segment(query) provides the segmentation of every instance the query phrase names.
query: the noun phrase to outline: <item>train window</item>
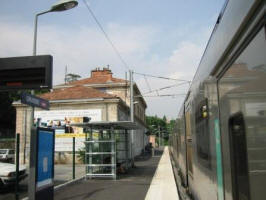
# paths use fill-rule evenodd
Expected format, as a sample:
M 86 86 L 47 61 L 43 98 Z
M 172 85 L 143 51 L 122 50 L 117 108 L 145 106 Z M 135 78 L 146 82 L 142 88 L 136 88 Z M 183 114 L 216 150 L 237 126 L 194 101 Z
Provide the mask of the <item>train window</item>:
M 187 152 L 187 159 L 188 173 L 192 178 L 193 176 L 193 166 L 192 147 L 193 149 L 192 145 L 191 128 L 191 111 L 189 105 L 188 105 L 186 109 L 185 119 L 186 123 L 186 136 Z
M 197 107 L 196 114 L 196 136 L 197 154 L 199 159 L 199 163 L 208 168 L 212 167 L 211 166 L 210 151 L 210 138 L 208 124 L 209 124 L 208 109 L 208 101 L 209 100 L 205 99 L 199 103 Z
M 265 186 L 266 184 L 266 60 L 265 51 L 266 45 L 264 29 L 261 29 L 240 55 L 225 73 L 219 81 L 219 95 L 222 139 L 223 143 L 223 150 L 225 189 L 228 191 L 232 189 L 233 199 L 240 200 L 244 199 L 260 200 L 265 198 L 266 194 Z M 231 184 L 231 189 L 227 187 Z
M 238 113 L 236 114 L 235 114 L 229 118 L 229 129 L 231 152 L 232 174 L 233 178 L 232 180 L 233 184 L 234 198 L 237 199 L 250 199 L 249 190 L 248 164 L 247 159 L 246 137 L 245 125 L 243 115 L 242 113 Z

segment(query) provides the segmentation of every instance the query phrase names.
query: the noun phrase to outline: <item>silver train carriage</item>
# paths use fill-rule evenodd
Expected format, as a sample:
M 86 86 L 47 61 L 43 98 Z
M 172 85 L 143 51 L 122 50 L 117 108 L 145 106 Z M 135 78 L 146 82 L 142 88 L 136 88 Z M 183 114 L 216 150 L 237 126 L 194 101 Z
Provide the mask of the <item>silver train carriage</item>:
M 266 200 L 266 49 L 265 0 L 228 0 L 225 4 L 215 26 L 189 90 L 178 116 L 175 127 L 170 140 L 170 149 L 173 166 L 182 199 L 209 200 Z

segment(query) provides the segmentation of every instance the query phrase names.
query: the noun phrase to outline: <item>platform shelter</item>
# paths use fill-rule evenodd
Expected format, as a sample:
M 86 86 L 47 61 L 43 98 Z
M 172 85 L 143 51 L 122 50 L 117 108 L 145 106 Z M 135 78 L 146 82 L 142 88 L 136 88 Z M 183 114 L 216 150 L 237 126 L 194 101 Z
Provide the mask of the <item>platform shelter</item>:
M 70 126 L 76 126 L 84 128 L 85 136 L 85 156 L 86 174 L 86 178 L 92 178 L 103 177 L 116 179 L 118 171 L 125 172 L 129 167 L 132 160 L 132 143 L 130 139 L 130 134 L 131 130 L 136 130 L 139 128 L 136 123 L 128 121 L 121 121 L 111 122 L 98 122 L 78 123 L 74 123 Z

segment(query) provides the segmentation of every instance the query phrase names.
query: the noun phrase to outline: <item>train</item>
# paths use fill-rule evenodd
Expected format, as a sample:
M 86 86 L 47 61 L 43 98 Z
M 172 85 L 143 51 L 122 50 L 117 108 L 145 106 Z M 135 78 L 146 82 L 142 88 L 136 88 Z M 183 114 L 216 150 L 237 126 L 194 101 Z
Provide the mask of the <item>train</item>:
M 266 200 L 266 40 L 266 0 L 227 0 L 224 5 L 215 25 L 185 99 L 177 115 L 175 126 L 169 140 L 169 147 L 172 164 L 179 193 L 181 199 L 204 200 Z

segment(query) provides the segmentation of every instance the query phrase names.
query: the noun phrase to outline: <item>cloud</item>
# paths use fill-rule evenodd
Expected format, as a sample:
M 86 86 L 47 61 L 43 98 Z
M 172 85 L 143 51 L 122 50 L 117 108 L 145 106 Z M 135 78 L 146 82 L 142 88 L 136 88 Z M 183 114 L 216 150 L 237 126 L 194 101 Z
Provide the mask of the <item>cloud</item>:
M 160 49 L 160 43 L 158 42 L 162 36 L 158 27 L 146 26 L 124 26 L 120 24 L 113 23 L 109 23 L 105 30 L 124 59 L 134 71 L 150 74 L 180 79 L 192 80 L 194 74 L 206 44 L 198 41 L 206 41 L 210 34 L 209 27 L 198 32 L 198 36 L 193 39 L 189 38 L 180 42 L 176 42 L 175 48 L 169 51 L 170 53 L 162 55 L 159 51 L 154 51 L 154 49 Z M 54 58 L 54 84 L 62 83 L 64 79 L 65 66 L 68 66 L 68 72 L 77 73 L 83 77 L 87 77 L 93 68 L 105 66 L 109 64 L 115 76 L 123 78 L 126 70 L 125 66 L 121 62 L 99 29 L 85 26 L 81 26 L 77 29 L 66 28 L 55 26 L 42 25 L 38 27 L 37 54 L 51 54 Z M 0 31 L 0 57 L 23 56 L 32 55 L 33 31 L 33 27 L 27 24 L 8 22 L 0 22 L 1 29 L 5 31 Z M 165 114 L 172 118 L 175 118 L 185 96 L 181 95 L 174 98 L 170 97 L 165 98 L 151 97 L 145 98 L 148 104 L 148 114 L 156 115 Z M 161 88 L 167 86 L 180 83 L 176 81 L 171 81 L 146 77 L 152 90 Z M 188 90 L 188 85 L 184 85 L 164 90 L 160 90 L 158 94 L 184 94 Z M 145 79 L 141 76 L 135 74 L 134 78 L 142 92 L 145 93 L 150 90 Z M 150 93 L 152 97 L 158 93 Z
M 171 56 L 169 58 L 169 67 L 176 70 L 174 75 L 177 75 L 177 78 L 181 78 L 191 80 L 193 75 L 195 72 L 200 60 L 201 56 L 203 52 L 203 47 L 196 44 L 190 41 L 184 41 L 178 46 L 176 50 L 173 51 Z
M 206 28 L 197 34 L 203 39 L 199 41 L 197 37 L 195 40 L 187 40 L 180 42 L 167 58 L 162 60 L 158 63 L 153 65 L 154 71 L 158 76 L 162 76 L 177 79 L 189 80 L 192 81 L 192 80 L 204 51 L 207 42 L 211 32 L 210 28 Z M 176 84 L 176 87 L 172 87 L 168 89 L 160 90 L 157 92 L 150 93 L 147 95 L 151 96 L 171 94 L 180 94 L 174 97 L 147 97 L 145 98 L 149 106 L 148 111 L 149 114 L 154 115 L 160 113 L 168 113 L 168 116 L 172 118 L 176 118 L 185 97 L 185 95 L 181 95 L 186 93 L 189 88 L 189 84 L 178 85 L 183 82 L 173 81 L 169 81 L 158 79 L 150 78 L 148 81 L 150 86 L 152 90 L 157 89 L 163 88 L 170 85 Z M 145 80 L 142 76 L 137 82 L 144 93 L 149 92 L 149 88 Z M 163 68 L 162 66 L 168 66 Z
M 37 54 L 51 54 L 54 58 L 54 80 L 55 84 L 62 82 L 64 77 L 64 69 L 67 64 L 70 71 L 80 74 L 84 77 L 88 76 L 91 69 L 97 67 L 109 64 L 112 66 L 112 70 L 119 73 L 124 67 L 110 45 L 106 40 L 101 32 L 97 29 L 84 26 L 80 27 L 79 30 L 73 30 L 60 27 L 43 25 L 38 27 Z M 110 37 L 122 56 L 126 59 L 130 57 L 141 57 L 148 51 L 148 47 L 154 31 L 151 27 L 138 26 L 121 26 L 117 24 L 109 24 L 107 27 L 106 32 L 108 32 Z M 0 56 L 3 57 L 32 55 L 33 28 L 29 25 L 12 23 L 0 23 L 1 29 L 5 30 L 0 33 Z M 118 75 L 122 74 L 124 77 L 124 72 Z

